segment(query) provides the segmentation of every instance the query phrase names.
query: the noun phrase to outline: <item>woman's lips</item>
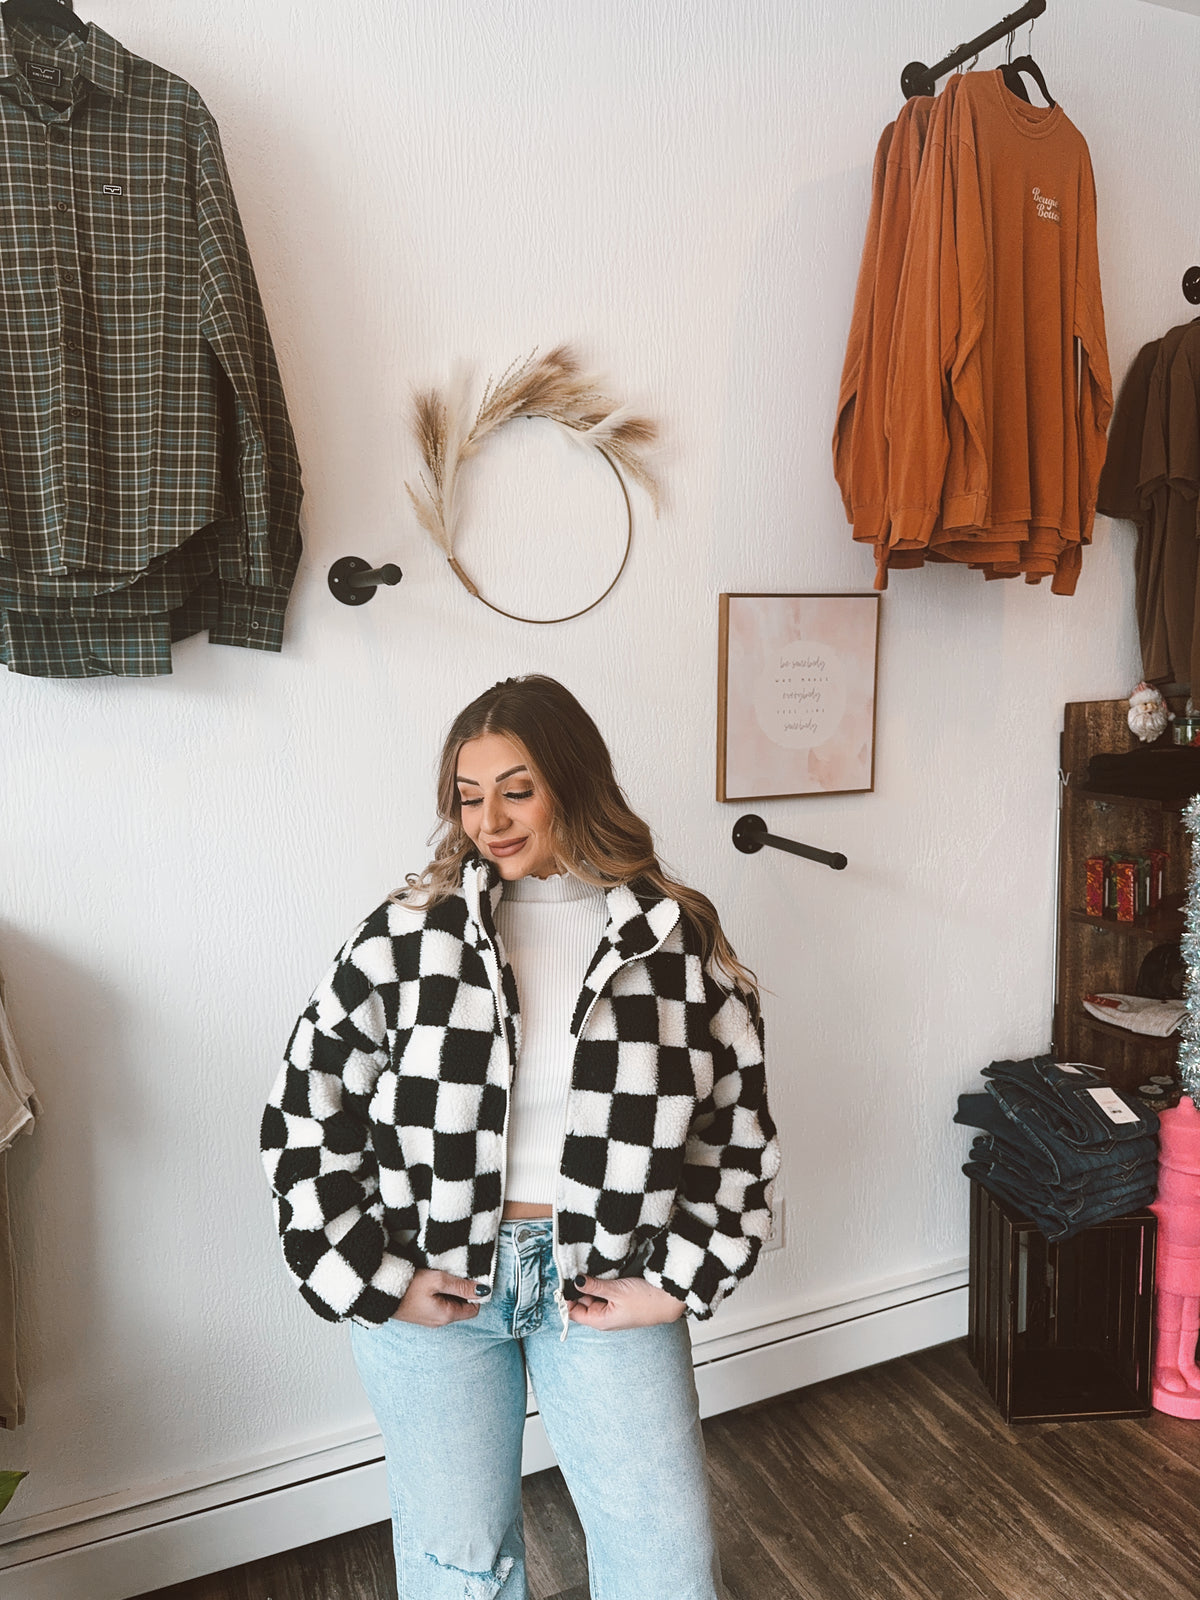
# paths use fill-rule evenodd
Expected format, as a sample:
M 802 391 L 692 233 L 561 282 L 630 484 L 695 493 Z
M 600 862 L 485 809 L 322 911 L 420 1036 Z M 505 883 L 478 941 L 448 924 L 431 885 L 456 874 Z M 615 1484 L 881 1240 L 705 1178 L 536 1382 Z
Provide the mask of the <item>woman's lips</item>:
M 495 857 L 500 858 L 510 856 L 518 852 L 528 840 L 526 835 L 514 841 L 507 841 L 490 843 L 487 847 L 488 851 Z

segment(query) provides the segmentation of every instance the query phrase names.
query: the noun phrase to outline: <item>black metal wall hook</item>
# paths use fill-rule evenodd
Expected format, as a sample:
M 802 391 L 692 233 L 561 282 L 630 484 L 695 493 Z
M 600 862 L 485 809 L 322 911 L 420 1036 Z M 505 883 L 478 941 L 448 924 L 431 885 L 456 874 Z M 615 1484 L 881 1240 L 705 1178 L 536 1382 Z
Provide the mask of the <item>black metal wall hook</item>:
M 1182 282 L 1182 289 L 1184 296 L 1190 304 L 1200 305 L 1200 266 L 1192 266 L 1185 272 Z
M 372 599 L 379 585 L 392 586 L 400 582 L 403 575 L 399 566 L 389 563 L 377 569 L 371 568 L 369 563 L 361 558 L 350 556 L 341 558 L 331 566 L 328 576 L 328 587 L 338 600 L 347 605 L 361 605 Z
M 1029 0 L 1026 4 L 977 37 L 958 46 L 940 61 L 929 67 L 918 61 L 911 62 L 904 68 L 901 79 L 902 92 L 907 99 L 918 95 L 935 95 L 937 80 L 973 57 L 977 57 L 987 47 L 1014 32 L 1026 22 L 1041 16 L 1047 8 L 1047 0 Z
M 744 853 L 756 853 L 765 845 L 825 864 L 835 870 L 842 870 L 848 865 L 847 857 L 839 852 L 829 852 L 770 834 L 763 819 L 753 814 L 746 814 L 739 818 L 733 828 L 732 837 L 735 848 Z

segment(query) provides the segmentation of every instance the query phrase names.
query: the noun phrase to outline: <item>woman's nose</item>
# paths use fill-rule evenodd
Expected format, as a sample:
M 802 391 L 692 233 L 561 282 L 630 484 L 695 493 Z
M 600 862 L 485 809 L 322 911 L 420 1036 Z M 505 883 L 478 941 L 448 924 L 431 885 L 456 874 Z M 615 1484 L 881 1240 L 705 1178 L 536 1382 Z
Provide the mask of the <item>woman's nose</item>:
M 490 839 L 501 834 L 506 830 L 508 818 L 502 795 L 498 793 L 490 796 L 484 795 L 483 812 L 484 831 Z

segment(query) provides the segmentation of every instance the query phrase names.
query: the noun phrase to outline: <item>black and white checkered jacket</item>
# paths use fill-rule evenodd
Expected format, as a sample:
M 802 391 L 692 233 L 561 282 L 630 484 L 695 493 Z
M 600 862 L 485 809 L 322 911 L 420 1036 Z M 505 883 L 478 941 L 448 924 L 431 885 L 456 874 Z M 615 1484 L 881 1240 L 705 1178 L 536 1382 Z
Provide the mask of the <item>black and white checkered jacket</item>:
M 262 1123 L 263 1159 L 274 1193 L 285 1258 L 307 1302 L 325 1319 L 380 1323 L 391 1317 L 419 1265 L 490 1283 L 503 1198 L 509 1086 L 519 1062 L 520 1024 L 515 984 L 492 915 L 504 887 L 493 867 L 476 858 L 467 863 L 459 894 L 425 911 L 391 900 L 370 915 L 346 944 L 295 1026 Z M 706 973 L 696 942 L 676 901 L 630 885 L 607 891 L 609 922 L 585 978 L 571 1024 L 576 1043 L 555 1206 L 554 1258 L 567 1296 L 578 1272 L 604 1278 L 635 1272 L 683 1300 L 693 1317 L 704 1319 L 752 1268 L 770 1225 L 769 1191 L 780 1160 L 765 1094 L 762 1023 L 744 1000 Z

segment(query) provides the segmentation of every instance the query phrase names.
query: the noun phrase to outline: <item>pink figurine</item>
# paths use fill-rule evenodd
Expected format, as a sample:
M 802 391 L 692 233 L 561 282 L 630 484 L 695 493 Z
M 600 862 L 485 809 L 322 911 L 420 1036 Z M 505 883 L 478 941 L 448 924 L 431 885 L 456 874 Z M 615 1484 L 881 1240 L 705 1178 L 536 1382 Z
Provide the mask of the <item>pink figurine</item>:
M 1160 1411 L 1182 1418 L 1200 1419 L 1200 1369 L 1197 1365 L 1197 1342 L 1200 1335 L 1200 1114 L 1190 1097 L 1184 1096 L 1176 1107 L 1161 1114 L 1158 1195 L 1151 1208 L 1158 1216 L 1155 1365 L 1152 1386 L 1152 1405 Z

